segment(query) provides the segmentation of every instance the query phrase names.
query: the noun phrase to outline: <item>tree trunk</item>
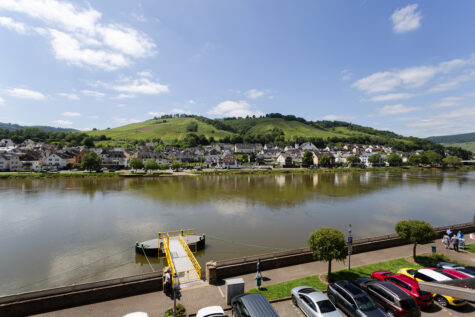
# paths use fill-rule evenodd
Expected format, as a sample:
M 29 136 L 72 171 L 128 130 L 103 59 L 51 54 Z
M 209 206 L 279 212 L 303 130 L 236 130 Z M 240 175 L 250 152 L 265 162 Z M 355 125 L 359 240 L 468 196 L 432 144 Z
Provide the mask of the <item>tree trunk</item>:
M 414 243 L 413 250 L 413 258 L 415 262 L 416 260 L 416 249 L 417 243 Z
M 328 279 L 327 277 L 329 284 L 331 281 L 331 261 L 332 260 L 328 261 Z

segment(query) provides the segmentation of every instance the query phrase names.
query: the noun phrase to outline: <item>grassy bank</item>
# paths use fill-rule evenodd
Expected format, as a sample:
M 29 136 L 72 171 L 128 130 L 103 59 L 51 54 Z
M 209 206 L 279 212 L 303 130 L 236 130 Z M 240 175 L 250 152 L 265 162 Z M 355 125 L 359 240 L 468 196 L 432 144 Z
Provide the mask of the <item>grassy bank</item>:
M 0 173 L 0 179 L 29 179 L 27 178 L 35 179 L 39 179 L 62 178 L 91 178 L 89 177 L 98 178 L 103 178 L 118 177 L 120 173 L 114 172 L 97 173 L 93 172 L 89 173 L 90 172 L 73 172 L 51 173 L 41 173 L 33 172 L 29 173 L 11 172 L 12 173 L 6 172 L 8 173 Z
M 402 258 L 353 268 L 350 270 L 346 269 L 338 271 L 332 273 L 332 278 L 336 280 L 347 280 L 351 282 L 360 277 L 370 277 L 372 272 L 380 270 L 395 272 L 403 268 L 412 268 L 435 267 L 437 263 L 442 261 L 447 262 L 455 262 L 442 254 L 436 254 L 434 255 L 420 255 L 416 257 L 416 263 L 408 261 L 407 259 Z M 265 295 L 268 300 L 276 299 L 290 296 L 291 289 L 297 286 L 311 286 L 318 290 L 324 290 L 327 288 L 327 284 L 320 280 L 319 276 L 312 276 L 303 278 L 271 285 L 265 285 L 264 281 L 260 291 L 256 288 L 250 290 L 249 293 L 261 293 Z M 458 263 L 462 265 L 464 263 Z
M 465 246 L 465 250 L 474 254 L 475 254 L 475 244 L 469 244 Z

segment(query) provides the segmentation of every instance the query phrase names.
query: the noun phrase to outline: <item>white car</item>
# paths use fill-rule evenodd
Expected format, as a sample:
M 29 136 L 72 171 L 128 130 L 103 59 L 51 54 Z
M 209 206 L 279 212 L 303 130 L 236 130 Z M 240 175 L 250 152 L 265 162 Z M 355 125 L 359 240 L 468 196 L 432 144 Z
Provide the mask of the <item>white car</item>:
M 308 286 L 301 286 L 291 289 L 292 302 L 301 309 L 304 314 L 308 317 L 344 317 L 336 308 L 326 295 L 325 295 L 320 291 L 318 291 Z
M 439 262 L 437 265 L 437 267 L 447 269 L 451 269 L 456 270 L 465 274 L 473 278 L 474 276 L 475 278 L 475 271 L 470 268 L 467 268 L 454 263 L 446 262 Z
M 223 308 L 219 306 L 208 306 L 210 307 L 206 307 L 199 310 L 196 316 L 197 317 L 227 317 L 227 315 L 225 315 Z

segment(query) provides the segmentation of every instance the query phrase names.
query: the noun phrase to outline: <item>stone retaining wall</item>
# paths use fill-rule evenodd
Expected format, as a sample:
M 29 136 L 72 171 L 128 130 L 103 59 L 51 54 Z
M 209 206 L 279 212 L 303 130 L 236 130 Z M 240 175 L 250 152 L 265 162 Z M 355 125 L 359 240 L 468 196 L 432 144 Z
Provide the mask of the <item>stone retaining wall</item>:
M 129 277 L 110 280 L 75 285 L 20 294 L 8 296 L 0 297 L 0 316 L 5 317 L 16 316 L 14 317 L 25 316 L 52 311 L 114 299 L 136 295 L 144 293 L 162 290 L 162 273 L 157 272 Z
M 247 257 L 238 258 L 206 263 L 206 275 L 207 279 L 210 284 L 216 284 L 226 278 L 255 272 L 256 268 L 257 258 L 260 258 L 264 269 L 268 270 L 288 266 L 314 261 L 311 251 L 307 248 L 303 248 L 287 251 L 270 253 Z M 353 240 L 353 254 L 366 252 L 409 244 L 409 242 L 401 238 L 396 234 Z M 453 228 L 456 233 L 459 230 L 466 234 L 475 232 L 475 225 L 472 223 L 466 223 L 457 225 L 438 227 L 434 228 L 437 235 L 437 239 L 441 238 L 449 227 Z

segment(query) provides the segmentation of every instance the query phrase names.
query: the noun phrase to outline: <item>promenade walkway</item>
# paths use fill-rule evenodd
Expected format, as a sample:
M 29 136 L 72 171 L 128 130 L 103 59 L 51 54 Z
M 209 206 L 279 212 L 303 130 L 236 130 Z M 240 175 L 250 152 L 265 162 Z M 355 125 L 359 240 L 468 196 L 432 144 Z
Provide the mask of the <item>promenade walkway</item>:
M 145 312 L 150 316 L 163 316 L 164 311 L 173 305 L 173 301 L 161 292 L 154 292 L 146 294 L 108 301 L 56 311 L 34 316 L 86 316 L 90 317 L 99 316 L 122 316 L 132 312 L 140 311 Z M 186 306 L 188 313 L 196 313 L 200 308 L 213 305 L 225 306 L 224 286 L 216 286 L 205 283 L 204 284 L 182 289 L 182 296 L 180 302 Z M 270 270 L 265 270 L 263 274 L 266 279 L 263 286 L 305 277 L 312 275 L 326 273 L 327 269 L 327 264 L 323 262 L 312 262 L 303 264 Z M 352 267 L 360 266 L 400 258 L 412 256 L 412 245 L 402 246 L 352 255 L 351 260 Z M 417 250 L 418 254 L 430 252 L 430 246 L 436 244 L 438 252 L 444 253 L 452 258 L 475 266 L 475 256 L 467 252 L 456 253 L 452 250 L 445 250 L 439 240 L 432 243 L 418 246 Z M 238 276 L 244 279 L 246 291 L 255 287 L 255 273 Z M 347 268 L 348 263 L 332 262 L 332 270 L 338 270 Z

